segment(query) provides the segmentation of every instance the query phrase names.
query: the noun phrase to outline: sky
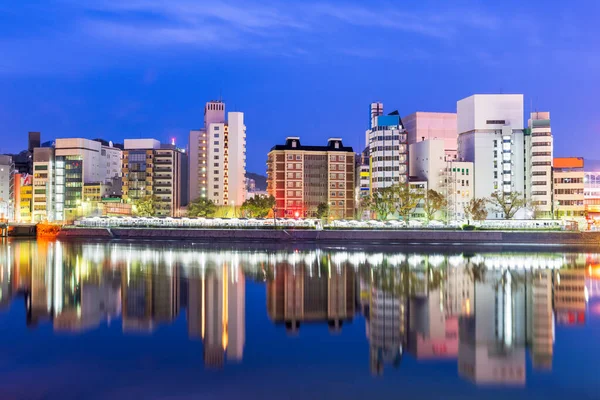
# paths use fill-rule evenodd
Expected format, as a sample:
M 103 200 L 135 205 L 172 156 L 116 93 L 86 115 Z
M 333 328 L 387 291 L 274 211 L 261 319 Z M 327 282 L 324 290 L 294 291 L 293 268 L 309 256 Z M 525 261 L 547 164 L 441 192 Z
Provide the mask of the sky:
M 364 147 L 364 133 L 368 123 L 369 102 L 383 101 L 386 113 L 397 109 L 402 117 L 417 111 L 456 112 L 456 101 L 476 93 L 524 93 L 526 110 L 551 111 L 556 156 L 580 156 L 598 160 L 600 115 L 597 111 L 600 82 L 600 1 L 580 0 L 572 3 L 538 0 L 473 1 L 289 0 L 230 0 L 218 1 L 178 0 L 48 0 L 0 1 L 0 152 L 15 152 L 26 147 L 27 131 L 41 131 L 43 141 L 61 137 L 102 138 L 120 143 L 125 138 L 155 138 L 165 142 L 174 137 L 179 145 L 186 146 L 189 130 L 202 127 L 204 102 L 222 97 L 229 111 L 244 111 L 247 130 L 247 171 L 265 173 L 267 152 L 273 145 L 282 143 L 287 136 L 299 136 L 305 144 L 325 144 L 327 137 L 341 137 L 358 151 Z

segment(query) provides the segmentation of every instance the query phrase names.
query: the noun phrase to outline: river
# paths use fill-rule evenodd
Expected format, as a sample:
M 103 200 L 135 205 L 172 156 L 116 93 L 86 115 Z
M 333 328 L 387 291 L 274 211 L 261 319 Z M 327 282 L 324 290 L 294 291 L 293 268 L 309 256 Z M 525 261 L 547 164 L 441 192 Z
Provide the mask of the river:
M 596 364 L 600 354 L 600 253 L 563 251 L 559 248 L 523 248 L 411 246 L 347 247 L 133 241 L 78 241 L 70 242 L 11 240 L 0 243 L 0 399 L 307 399 L 475 399 L 600 398 L 600 384 Z

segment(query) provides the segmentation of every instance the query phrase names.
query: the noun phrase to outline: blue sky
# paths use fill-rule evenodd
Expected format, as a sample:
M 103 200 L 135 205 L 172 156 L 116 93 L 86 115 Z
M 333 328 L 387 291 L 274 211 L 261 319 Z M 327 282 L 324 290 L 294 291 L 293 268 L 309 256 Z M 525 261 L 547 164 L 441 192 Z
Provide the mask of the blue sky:
M 597 111 L 600 63 L 600 1 L 582 0 L 568 4 L 556 1 L 395 1 L 231 0 L 209 2 L 201 0 L 47 0 L 17 1 L 3 0 L 0 7 L 0 152 L 17 151 L 26 145 L 26 131 L 40 130 L 45 140 L 57 137 L 99 137 L 120 142 L 125 137 L 153 137 L 165 141 L 174 136 L 180 144 L 187 142 L 188 130 L 202 126 L 204 102 L 222 95 L 229 111 L 245 111 L 248 137 L 248 171 L 264 172 L 267 149 L 291 135 L 300 136 L 304 142 L 319 144 L 331 136 L 340 136 L 356 149 L 363 145 L 369 101 L 383 101 L 387 112 L 396 109 L 404 116 L 415 111 L 455 111 L 457 100 L 475 93 L 525 93 L 526 107 L 551 112 L 557 155 L 574 155 L 598 159 L 600 115 Z

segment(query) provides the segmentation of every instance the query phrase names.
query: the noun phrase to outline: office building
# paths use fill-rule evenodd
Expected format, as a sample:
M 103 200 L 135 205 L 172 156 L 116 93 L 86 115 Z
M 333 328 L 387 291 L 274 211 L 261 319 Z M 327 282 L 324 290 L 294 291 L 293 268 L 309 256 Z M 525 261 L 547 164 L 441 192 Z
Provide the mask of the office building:
M 368 145 L 370 154 L 371 176 L 371 189 L 375 190 L 391 186 L 397 184 L 407 184 L 409 175 L 408 164 L 408 155 L 407 134 L 402 121 L 398 112 L 395 111 L 387 115 L 383 115 L 383 105 L 379 103 L 374 112 L 372 104 L 370 108 L 371 124 L 370 128 L 366 133 L 368 140 Z
M 355 194 L 355 203 L 357 208 L 361 213 L 357 218 L 364 219 L 369 219 L 369 210 L 363 210 L 360 204 L 370 197 L 371 193 L 371 180 L 370 169 L 371 171 L 369 149 L 367 146 L 362 153 L 356 155 L 355 180 L 356 193 Z
M 404 117 L 402 120 L 407 133 L 407 143 L 411 145 L 421 141 L 430 140 L 439 140 L 443 141 L 445 160 L 450 161 L 457 160 L 457 113 L 417 112 Z
M 124 145 L 122 166 L 123 180 L 123 200 L 134 204 L 138 200 L 151 196 L 155 201 L 154 205 L 156 216 L 178 216 L 183 203 L 182 190 L 187 181 L 184 174 L 185 162 L 184 152 L 173 145 L 161 145 L 159 141 L 152 139 L 126 139 Z
M 554 193 L 554 214 L 559 218 L 579 220 L 583 219 L 585 214 L 585 197 L 584 193 L 585 189 L 584 178 L 585 178 L 584 167 L 584 159 L 581 157 L 569 157 L 567 158 L 553 158 L 553 165 Z
M 268 154 L 267 169 L 267 192 L 276 198 L 276 216 L 282 218 L 314 218 L 319 204 L 329 204 L 329 216 L 333 218 L 349 219 L 354 217 L 355 205 L 355 154 L 351 147 L 344 146 L 340 138 L 330 138 L 326 146 L 311 146 L 301 145 L 299 137 L 287 137 L 285 145 L 275 145 Z
M 530 217 L 543 218 L 552 218 L 553 201 L 552 180 L 553 140 L 550 124 L 550 112 L 532 112 L 528 124 L 529 128 L 526 132 L 525 138 L 526 142 L 526 159 L 529 163 L 525 167 L 527 170 L 525 176 L 525 181 L 526 189 L 525 196 L 532 206 L 532 210 L 536 215 Z
M 190 131 L 189 142 L 189 201 L 202 197 L 207 198 L 219 205 L 241 205 L 245 200 L 246 187 L 245 183 L 246 173 L 246 127 L 244 123 L 244 114 L 240 112 L 228 112 L 225 120 L 225 104 L 221 101 L 211 101 L 206 104 L 204 111 L 204 128 Z
M 13 220 L 14 216 L 15 203 L 14 184 L 14 175 L 15 173 L 14 164 L 11 156 L 7 155 L 0 155 L 0 219 L 5 220 Z
M 500 95 L 474 95 L 457 102 L 458 160 L 474 163 L 474 198 L 489 198 L 493 192 L 502 192 L 507 193 L 518 192 L 526 196 L 526 182 L 525 178 L 530 172 L 525 150 L 523 118 L 523 95 L 513 94 L 504 94 Z M 488 219 L 503 218 L 502 213 L 488 205 Z

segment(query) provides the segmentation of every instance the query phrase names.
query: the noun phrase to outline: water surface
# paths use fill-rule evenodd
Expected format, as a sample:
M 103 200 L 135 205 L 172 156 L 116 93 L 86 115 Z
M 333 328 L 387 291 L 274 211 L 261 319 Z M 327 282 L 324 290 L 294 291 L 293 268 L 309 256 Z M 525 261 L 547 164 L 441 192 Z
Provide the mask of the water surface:
M 466 248 L 413 247 L 391 248 L 321 248 L 232 245 L 219 248 L 205 244 L 158 242 L 41 242 L 16 240 L 0 243 L 0 399 L 131 399 L 178 399 L 349 398 L 479 399 L 600 398 L 600 390 L 596 362 L 600 355 L 600 284 L 599 254 L 531 250 L 466 252 Z

